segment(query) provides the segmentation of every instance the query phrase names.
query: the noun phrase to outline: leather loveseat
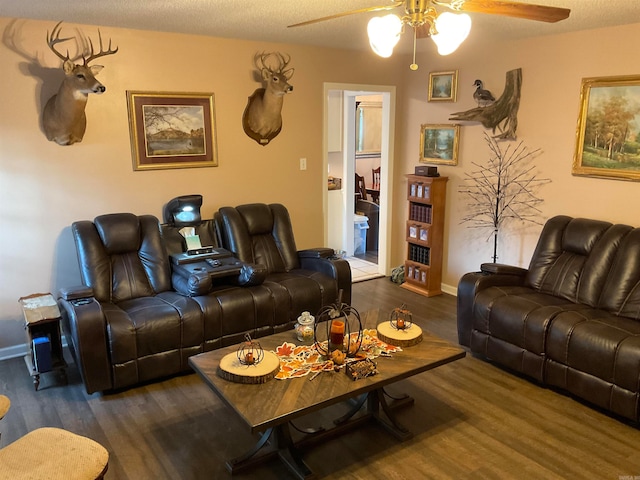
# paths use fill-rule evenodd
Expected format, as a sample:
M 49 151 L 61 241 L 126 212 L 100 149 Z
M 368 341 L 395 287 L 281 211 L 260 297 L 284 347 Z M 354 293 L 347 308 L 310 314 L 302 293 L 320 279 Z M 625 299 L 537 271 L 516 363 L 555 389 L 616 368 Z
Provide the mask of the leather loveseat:
M 563 390 L 613 413 L 637 422 L 639 418 L 640 372 L 640 229 L 595 220 L 557 216 L 549 220 L 544 227 L 528 269 L 498 264 L 483 264 L 480 271 L 463 275 L 458 287 L 458 310 L 457 314 L 459 342 L 477 354 L 530 377 L 543 384 Z
M 288 212 L 282 205 L 264 206 L 256 209 L 278 212 L 260 222 L 278 223 L 273 236 L 266 232 L 262 234 L 260 245 L 249 245 L 241 252 L 252 260 L 244 262 L 234 275 L 217 278 L 204 274 L 177 275 L 168 255 L 183 251 L 176 226 L 161 225 L 156 217 L 149 215 L 138 216 L 128 213 L 101 215 L 93 221 L 79 221 L 72 225 L 83 285 L 60 290 L 59 299 L 66 338 L 88 393 L 124 388 L 140 383 L 189 371 L 188 356 L 240 342 L 248 332 L 254 338 L 292 328 L 298 316 L 305 310 L 313 312 L 336 301 L 339 289 L 343 290 L 342 301 L 348 303 L 351 297 L 351 273 L 347 262 L 333 258 L 333 250 L 322 248 L 297 252 Z M 197 226 L 196 232 L 212 246 L 220 248 L 214 220 L 205 220 Z M 269 243 L 269 258 L 249 252 Z M 268 278 L 266 265 L 274 271 Z

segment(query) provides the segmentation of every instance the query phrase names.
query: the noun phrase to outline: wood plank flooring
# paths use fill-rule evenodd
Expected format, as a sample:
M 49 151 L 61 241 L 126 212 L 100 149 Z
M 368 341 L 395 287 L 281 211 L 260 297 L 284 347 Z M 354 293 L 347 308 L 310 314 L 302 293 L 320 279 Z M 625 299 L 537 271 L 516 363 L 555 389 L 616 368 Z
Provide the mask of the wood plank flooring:
M 640 477 L 640 429 L 569 397 L 545 388 L 468 354 L 464 359 L 405 380 L 392 387 L 392 393 L 408 393 L 416 399 L 415 405 L 398 413 L 398 417 L 415 435 L 402 444 L 373 424 L 305 451 L 305 460 L 320 479 L 612 479 Z M 44 426 L 60 427 L 93 438 L 111 452 L 107 480 L 230 479 L 223 462 L 244 452 L 256 441 L 247 428 L 194 373 L 108 395 L 86 395 L 73 364 L 69 370 L 69 386 L 56 385 L 52 378 L 43 378 L 40 391 L 35 392 L 22 358 L 0 362 L 0 391 L 11 398 L 12 407 L 0 424 L 0 446 L 4 446 L 31 430 Z M 354 284 L 353 306 L 362 311 L 372 308 L 391 309 L 405 302 L 419 326 L 456 344 L 455 298 L 448 295 L 426 298 L 398 287 L 386 278 Z M 289 479 L 292 475 L 276 460 L 233 478 Z M 317 418 L 308 416 L 300 421 L 300 427 L 315 425 Z

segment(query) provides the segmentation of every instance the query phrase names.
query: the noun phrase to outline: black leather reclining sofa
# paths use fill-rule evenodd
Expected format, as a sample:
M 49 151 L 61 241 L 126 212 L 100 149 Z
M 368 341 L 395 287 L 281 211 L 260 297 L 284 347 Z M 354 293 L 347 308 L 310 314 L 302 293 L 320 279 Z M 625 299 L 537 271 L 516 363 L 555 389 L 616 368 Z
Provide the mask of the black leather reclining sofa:
M 64 332 L 88 393 L 120 389 L 144 382 L 190 371 L 188 356 L 241 342 L 247 333 L 254 338 L 290 329 L 302 311 L 318 312 L 322 307 L 336 302 L 340 289 L 342 302 L 351 303 L 351 272 L 347 262 L 333 258 L 333 250 L 324 248 L 297 251 L 288 211 L 281 205 L 252 204 L 233 208 L 223 208 L 219 217 L 227 244 L 220 245 L 221 233 L 213 219 L 200 222 L 195 228 L 204 246 L 227 247 L 237 256 L 238 270 L 234 274 L 217 277 L 208 273 L 209 267 L 178 273 L 169 256 L 183 252 L 182 238 L 174 224 L 161 225 L 156 217 L 149 215 L 138 216 L 128 213 L 101 215 L 93 221 L 77 221 L 71 226 L 78 255 L 83 286 L 62 289 L 59 294 Z
M 496 264 L 483 264 L 480 271 L 463 275 L 458 287 L 458 309 L 457 316 L 459 341 L 473 352 L 530 377 L 543 384 L 556 387 L 609 411 L 637 422 L 639 418 L 640 370 L 640 229 L 595 220 L 557 216 L 549 220 L 544 227 L 528 269 Z

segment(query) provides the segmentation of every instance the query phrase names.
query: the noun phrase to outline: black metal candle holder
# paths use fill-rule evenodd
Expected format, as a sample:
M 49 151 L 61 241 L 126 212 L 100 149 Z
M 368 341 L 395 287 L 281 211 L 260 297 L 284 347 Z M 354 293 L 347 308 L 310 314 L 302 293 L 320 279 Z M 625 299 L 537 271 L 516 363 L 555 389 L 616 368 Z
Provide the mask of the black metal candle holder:
M 391 313 L 389 321 L 391 327 L 397 330 L 407 330 L 411 328 L 413 324 L 412 319 L 412 313 L 407 309 L 405 304 L 403 304 L 399 307 L 394 309 Z
M 240 364 L 249 366 L 258 364 L 264 359 L 264 350 L 257 341 L 252 340 L 251 336 L 247 333 L 245 336 L 245 341 L 239 345 L 237 352 L 237 357 Z
M 347 304 L 341 302 L 342 294 L 341 289 L 336 303 L 325 307 L 318 312 L 316 316 L 316 322 L 314 328 L 314 345 L 316 349 L 321 355 L 328 356 L 336 350 L 344 353 L 349 357 L 354 357 L 359 350 L 362 342 L 362 324 L 359 312 L 354 308 Z

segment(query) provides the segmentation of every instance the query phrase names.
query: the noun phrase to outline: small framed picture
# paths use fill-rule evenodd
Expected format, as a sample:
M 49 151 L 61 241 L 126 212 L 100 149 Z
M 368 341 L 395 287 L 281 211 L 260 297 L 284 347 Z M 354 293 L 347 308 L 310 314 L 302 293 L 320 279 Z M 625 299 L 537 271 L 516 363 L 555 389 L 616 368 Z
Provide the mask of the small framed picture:
M 445 124 L 435 125 L 421 124 L 420 147 L 420 162 L 425 163 L 454 166 L 458 164 L 458 147 L 460 131 L 460 125 L 454 124 Z
M 457 84 L 458 70 L 442 72 L 430 72 L 429 77 L 428 100 L 430 102 L 440 101 L 443 102 L 456 102 L 457 92 Z

